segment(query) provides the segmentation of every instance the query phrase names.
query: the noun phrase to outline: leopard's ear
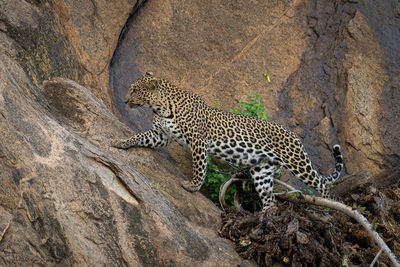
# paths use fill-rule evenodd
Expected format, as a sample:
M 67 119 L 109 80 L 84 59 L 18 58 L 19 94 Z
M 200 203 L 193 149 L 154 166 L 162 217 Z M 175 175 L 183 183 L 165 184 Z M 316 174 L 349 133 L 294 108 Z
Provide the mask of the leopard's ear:
M 154 77 L 152 76 L 154 76 L 152 72 L 148 71 L 147 73 L 146 71 L 146 76 Z
M 153 90 L 154 90 L 158 89 L 159 85 L 159 84 L 158 80 L 152 80 L 148 82 L 147 85 L 148 89 Z

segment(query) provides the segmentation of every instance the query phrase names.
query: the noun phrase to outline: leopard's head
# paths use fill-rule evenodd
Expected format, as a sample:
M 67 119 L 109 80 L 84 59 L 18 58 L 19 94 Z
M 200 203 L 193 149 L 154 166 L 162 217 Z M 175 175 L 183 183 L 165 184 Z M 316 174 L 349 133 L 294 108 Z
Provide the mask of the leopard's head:
M 151 72 L 147 72 L 145 75 L 133 82 L 130 86 L 127 94 L 124 100 L 125 103 L 131 108 L 139 106 L 148 107 L 158 106 L 160 101 L 159 96 L 158 89 L 158 79 L 155 78 Z

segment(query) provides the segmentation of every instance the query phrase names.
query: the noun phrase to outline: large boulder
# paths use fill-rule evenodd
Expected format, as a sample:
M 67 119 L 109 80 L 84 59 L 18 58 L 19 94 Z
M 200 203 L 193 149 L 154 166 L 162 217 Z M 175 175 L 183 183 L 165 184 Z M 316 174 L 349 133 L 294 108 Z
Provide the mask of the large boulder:
M 115 102 L 134 130 L 144 130 L 148 125 L 145 121 L 147 113 L 140 110 L 127 111 L 121 104 L 121 98 L 125 93 L 130 83 L 142 73 L 152 71 L 156 75 L 167 78 L 178 86 L 199 93 L 212 107 L 218 98 L 221 109 L 228 110 L 247 98 L 253 92 L 257 92 L 263 99 L 268 113 L 275 120 L 295 131 L 302 138 L 314 164 L 322 173 L 329 173 L 334 166 L 330 150 L 333 144 L 340 143 L 343 149 L 347 174 L 353 174 L 365 170 L 375 175 L 398 168 L 400 156 L 400 127 L 398 121 L 399 115 L 400 61 L 399 4 L 397 0 L 381 1 L 302 1 L 298 0 L 276 1 L 255 1 L 251 2 L 154 0 L 146 3 L 130 21 L 118 47 L 111 68 L 112 85 L 115 93 Z M 186 157 L 173 150 L 178 162 L 183 162 Z M 265 72 L 270 76 L 270 83 L 262 76 Z M 190 168 L 190 161 L 182 165 L 184 169 Z
M 111 139 L 124 137 L 133 133 L 110 110 L 111 97 L 108 93 L 107 70 L 122 27 L 130 12 L 136 8 L 136 2 L 117 2 L 91 1 L 89 7 L 83 7 L 80 1 L 65 3 L 61 1 L 12 1 L 3 2 L 0 11 L 0 219 L 0 266 L 42 265 L 139 266 L 230 266 L 243 262 L 228 241 L 219 237 L 220 211 L 209 200 L 199 193 L 191 194 L 180 187 L 183 175 L 163 150 L 133 149 L 127 151 L 113 148 L 109 146 Z M 119 18 L 108 19 L 119 14 Z

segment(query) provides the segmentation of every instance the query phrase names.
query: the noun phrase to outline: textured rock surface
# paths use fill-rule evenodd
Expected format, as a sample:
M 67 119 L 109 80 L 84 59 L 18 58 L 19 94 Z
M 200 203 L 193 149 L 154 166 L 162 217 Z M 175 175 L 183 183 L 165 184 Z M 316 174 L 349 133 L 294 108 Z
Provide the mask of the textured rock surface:
M 143 0 L 119 0 L 111 2 L 99 0 L 89 1 L 79 1 L 75 0 L 71 1 L 52 0 L 51 3 L 56 14 L 56 18 L 61 32 L 67 41 L 72 47 L 77 56 L 79 63 L 81 63 L 84 70 L 82 76 L 83 81 L 85 86 L 92 90 L 94 94 L 104 101 L 108 108 L 112 107 L 109 96 L 108 80 L 109 76 L 108 70 L 108 66 L 117 44 L 119 34 L 127 19 L 130 13 L 135 11 Z
M 0 231 L 0 262 L 2 266 L 30 264 L 127 265 L 136 266 L 185 265 L 189 264 L 219 266 L 219 262 L 230 265 L 241 261 L 227 242 L 216 236 L 219 223 L 219 211 L 206 199 L 198 193 L 194 196 L 179 187 L 178 169 L 172 167 L 164 157 L 149 150 L 139 153 L 132 151 L 120 151 L 108 146 L 110 138 L 128 134 L 129 130 L 113 115 L 85 88 L 69 80 L 61 79 L 45 82 L 41 92 L 36 92 L 40 99 L 39 103 L 32 100 L 35 88 L 17 65 L 7 69 L 13 62 L 2 56 L 0 80 L 4 86 L 1 91 L 1 133 L 3 137 L 1 141 L 2 173 Z M 151 183 L 145 176 L 151 177 Z
M 394 0 L 388 1 L 305 1 L 298 0 L 237 2 L 227 1 L 167 1 L 153 0 L 145 3 L 142 9 L 131 20 L 116 52 L 111 71 L 117 104 L 132 80 L 149 70 L 203 96 L 209 104 L 213 105 L 216 98 L 220 100 L 221 108 L 226 110 L 237 105 L 237 101 L 242 101 L 252 92 L 258 92 L 264 100 L 269 114 L 277 121 L 291 128 L 302 137 L 314 163 L 321 172 L 328 173 L 332 169 L 331 145 L 339 142 L 343 147 L 347 172 L 353 174 L 366 169 L 372 176 L 400 166 L 400 128 L 398 121 L 400 110 L 400 75 L 400 34 L 397 27 L 400 23 L 399 2 Z M 140 110 L 130 111 L 129 125 L 136 131 L 144 129 L 149 126 L 143 121 L 147 114 Z M 272 83 L 267 83 L 263 76 L 266 70 L 269 74 Z M 174 150 L 179 163 L 186 158 Z M 183 169 L 190 169 L 190 161 L 185 162 Z
M 0 16 L 0 266 L 48 265 L 112 266 L 231 266 L 242 262 L 227 240 L 218 237 L 217 232 L 220 225 L 220 211 L 207 199 L 199 193 L 191 194 L 183 190 L 180 186 L 183 176 L 162 150 L 155 151 L 143 149 L 123 151 L 109 147 L 110 138 L 126 136 L 132 132 L 114 116 L 98 98 L 87 89 L 77 83 L 88 84 L 91 90 L 109 103 L 107 85 L 103 77 L 123 23 L 129 12 L 135 8 L 135 3 L 126 3 L 91 1 L 91 6 L 83 8 L 78 1 L 67 4 L 61 1 L 13 1 L 1 2 Z M 122 10 L 118 22 L 105 19 Z M 97 19 L 104 18 L 104 25 Z
M 366 169 L 375 174 L 400 166 L 400 126 L 399 122 L 400 114 L 400 36 L 399 28 L 400 18 L 400 9 L 399 2 L 390 1 L 386 2 L 375 2 L 371 5 L 361 5 L 348 25 L 345 41 L 348 48 L 349 54 L 345 56 L 344 63 L 347 80 L 347 88 L 344 104 L 339 107 L 345 111 L 346 117 L 341 116 L 340 129 L 343 133 L 343 139 L 348 145 L 348 157 L 357 159 L 356 163 L 352 161 L 347 167 L 352 170 Z M 387 14 L 381 17 L 377 14 Z
M 173 158 L 164 150 L 135 149 L 123 151 L 108 147 L 111 138 L 126 136 L 132 132 L 108 110 L 113 108 L 109 90 L 108 68 L 122 28 L 130 13 L 138 7 L 140 1 L 36 1 L 11 0 L 0 3 L 0 266 L 46 265 L 215 266 L 234 266 L 242 261 L 227 241 L 217 237 L 217 230 L 220 225 L 219 210 L 200 194 L 189 194 L 178 185 L 184 177 L 176 165 L 181 164 L 185 176 L 190 176 L 190 159 L 178 149 L 171 150 Z M 223 109 L 228 109 L 255 90 L 264 98 L 269 113 L 302 136 L 315 164 L 321 171 L 329 171 L 331 158 L 328 146 L 337 140 L 343 145 L 348 173 L 356 173 L 365 169 L 373 175 L 399 167 L 399 76 L 400 9 L 398 1 L 255 1 L 251 2 L 150 0 L 131 19 L 114 58 L 110 81 L 116 92 L 116 104 L 128 85 L 141 73 L 150 70 L 202 95 L 211 106 L 218 97 Z M 147 129 L 149 115 L 136 109 L 129 124 L 136 131 Z M 272 81 L 268 84 L 262 76 L 267 69 Z

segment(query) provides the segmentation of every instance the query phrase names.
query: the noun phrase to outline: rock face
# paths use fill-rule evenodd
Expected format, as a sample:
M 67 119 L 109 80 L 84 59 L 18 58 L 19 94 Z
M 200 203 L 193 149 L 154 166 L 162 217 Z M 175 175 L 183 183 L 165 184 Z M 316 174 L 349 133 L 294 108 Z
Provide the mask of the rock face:
M 217 233 L 220 225 L 220 211 L 207 199 L 199 193 L 191 194 L 181 188 L 180 183 L 184 177 L 165 152 L 144 149 L 123 151 L 108 146 L 112 138 L 121 138 L 133 133 L 107 107 L 111 102 L 107 88 L 108 65 L 118 40 L 119 33 L 129 13 L 136 8 L 137 2 L 117 2 L 91 1 L 89 6 L 83 7 L 79 1 L 66 3 L 59 1 L 13 1 L 1 3 L 0 15 L 0 266 L 48 265 L 111 266 L 230 266 L 243 262 L 227 240 L 220 238 Z M 86 85 L 91 91 L 78 83 Z M 104 102 L 95 96 L 101 96 Z
M 220 211 L 200 193 L 190 194 L 178 186 L 185 176 L 190 176 L 190 158 L 179 149 L 165 150 L 134 149 L 123 151 L 109 147 L 110 139 L 125 137 L 133 132 L 118 119 L 114 103 L 121 109 L 120 100 L 130 82 L 149 70 L 203 96 L 210 105 L 219 97 L 222 109 L 229 109 L 255 90 L 263 97 L 269 114 L 302 136 L 315 165 L 323 172 L 330 171 L 332 159 L 328 147 L 337 140 L 343 146 L 348 174 L 366 169 L 372 176 L 399 167 L 399 143 L 400 34 L 398 30 L 400 9 L 398 1 L 270 1 L 178 1 L 174 0 L 130 1 L 70 1 L 50 0 L 38 1 L 10 0 L 1 2 L 0 11 L 0 266 L 39 265 L 146 266 L 234 266 L 243 262 L 229 242 L 217 236 L 220 220 Z M 149 128 L 149 113 L 133 110 L 127 123 L 135 132 Z M 262 76 L 267 71 L 272 80 L 269 84 Z
M 91 89 L 96 96 L 103 100 L 108 108 L 112 107 L 110 100 L 108 86 L 108 79 L 109 75 L 108 70 L 109 63 L 117 43 L 119 34 L 127 19 L 129 14 L 135 11 L 142 2 L 142 0 L 118 0 L 111 3 L 104 1 L 65 1 L 55 0 L 50 2 L 55 12 L 60 31 L 77 56 L 77 59 L 83 68 L 82 79 L 85 86 Z
M 400 167 L 400 127 L 398 121 L 400 110 L 400 75 L 400 34 L 397 28 L 400 22 L 399 1 L 299 1 L 254 1 L 250 3 L 226 1 L 198 1 L 154 0 L 145 3 L 143 7 L 128 23 L 111 67 L 111 74 L 117 105 L 131 82 L 144 72 L 150 71 L 159 76 L 166 77 L 177 85 L 199 93 L 211 106 L 217 98 L 222 109 L 226 110 L 237 106 L 237 102 L 245 100 L 253 92 L 257 92 L 264 100 L 268 112 L 274 120 L 286 125 L 300 135 L 317 169 L 327 174 L 332 170 L 331 146 L 339 142 L 343 147 L 346 171 L 351 174 L 366 170 L 373 176 Z M 133 110 L 127 119 L 133 129 L 138 130 L 148 127 L 148 123 L 143 122 L 147 112 Z M 271 84 L 262 77 L 265 71 L 270 75 Z M 185 168 L 190 168 L 190 162 L 186 162 Z

